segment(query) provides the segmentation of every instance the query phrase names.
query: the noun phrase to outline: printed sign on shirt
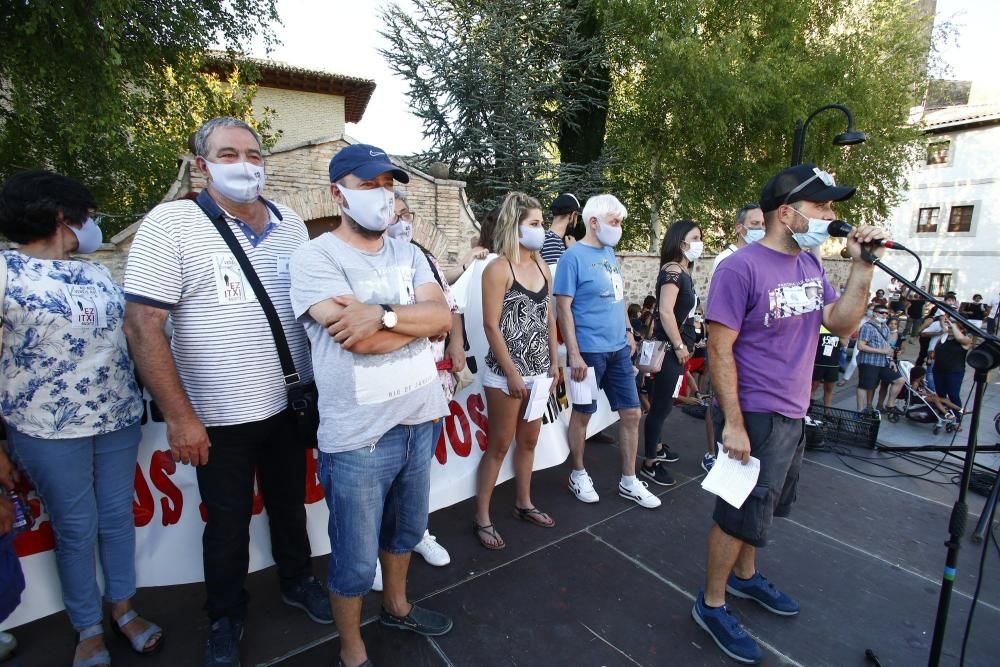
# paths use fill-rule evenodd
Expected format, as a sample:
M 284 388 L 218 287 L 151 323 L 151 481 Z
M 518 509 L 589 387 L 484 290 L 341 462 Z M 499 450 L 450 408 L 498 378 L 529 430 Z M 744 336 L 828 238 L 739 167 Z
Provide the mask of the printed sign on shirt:
M 769 319 L 779 319 L 803 315 L 823 308 L 823 287 L 822 282 L 818 277 L 794 283 L 783 284 L 769 291 Z
M 282 276 L 290 274 L 290 255 L 280 255 L 276 257 L 277 267 L 277 275 Z
M 229 305 L 246 303 L 255 301 L 256 297 L 248 283 L 235 257 L 231 254 L 216 254 L 212 256 L 218 301 L 219 305 Z
M 106 315 L 107 299 L 98 286 L 94 285 L 65 285 L 65 291 L 71 312 L 72 326 L 79 329 L 101 329 L 106 328 Z

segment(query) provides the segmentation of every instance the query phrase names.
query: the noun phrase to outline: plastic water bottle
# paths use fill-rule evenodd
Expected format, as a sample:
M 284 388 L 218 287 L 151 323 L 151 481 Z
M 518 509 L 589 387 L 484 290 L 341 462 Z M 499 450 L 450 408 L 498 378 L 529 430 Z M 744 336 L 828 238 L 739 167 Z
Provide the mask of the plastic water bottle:
M 15 511 L 15 519 L 13 525 L 13 532 L 18 533 L 27 531 L 31 529 L 33 525 L 34 519 L 27 502 L 21 493 L 8 491 L 0 487 L 0 492 L 12 501 Z

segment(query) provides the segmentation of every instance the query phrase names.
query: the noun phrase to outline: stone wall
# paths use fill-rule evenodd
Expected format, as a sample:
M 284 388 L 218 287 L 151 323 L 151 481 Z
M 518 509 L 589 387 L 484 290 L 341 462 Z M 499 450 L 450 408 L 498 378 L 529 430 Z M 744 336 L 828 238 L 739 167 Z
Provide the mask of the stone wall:
M 647 295 L 653 294 L 656 279 L 659 268 L 659 255 L 650 253 L 634 253 L 627 252 L 618 254 L 622 267 L 626 303 L 641 303 Z M 692 276 L 696 291 L 703 303 L 707 296 L 709 275 L 715 255 L 705 255 L 698 261 Z M 824 257 L 823 262 L 828 279 L 835 289 L 846 280 L 850 267 L 850 260 L 834 257 Z
M 255 110 L 262 110 L 266 107 L 275 110 L 272 122 L 272 129 L 282 131 L 281 137 L 273 148 L 277 152 L 316 138 L 339 135 L 344 133 L 345 101 L 344 96 L 264 87 L 259 87 L 253 101 Z M 263 113 L 254 113 L 259 119 Z

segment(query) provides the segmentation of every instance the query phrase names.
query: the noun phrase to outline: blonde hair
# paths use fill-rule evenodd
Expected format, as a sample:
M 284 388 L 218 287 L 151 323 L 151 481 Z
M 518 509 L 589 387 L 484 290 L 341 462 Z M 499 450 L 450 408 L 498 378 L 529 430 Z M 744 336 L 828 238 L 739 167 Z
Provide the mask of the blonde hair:
M 515 264 L 520 261 L 519 224 L 525 220 L 531 210 L 541 210 L 541 206 L 538 200 L 522 192 L 515 191 L 508 194 L 501 205 L 499 215 L 493 233 L 493 239 L 492 250 Z M 532 251 L 531 255 L 533 259 L 537 257 L 537 253 Z

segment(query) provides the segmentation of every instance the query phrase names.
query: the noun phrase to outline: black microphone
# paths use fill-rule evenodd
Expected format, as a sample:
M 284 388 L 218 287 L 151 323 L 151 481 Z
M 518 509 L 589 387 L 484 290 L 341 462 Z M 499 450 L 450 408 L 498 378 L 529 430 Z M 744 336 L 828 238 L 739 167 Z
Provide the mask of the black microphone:
M 832 220 L 827 229 L 828 233 L 833 237 L 846 237 L 856 228 L 843 220 Z M 904 246 L 898 242 L 888 239 L 877 239 L 865 245 L 873 247 L 879 246 L 891 249 L 896 249 L 905 250 Z

